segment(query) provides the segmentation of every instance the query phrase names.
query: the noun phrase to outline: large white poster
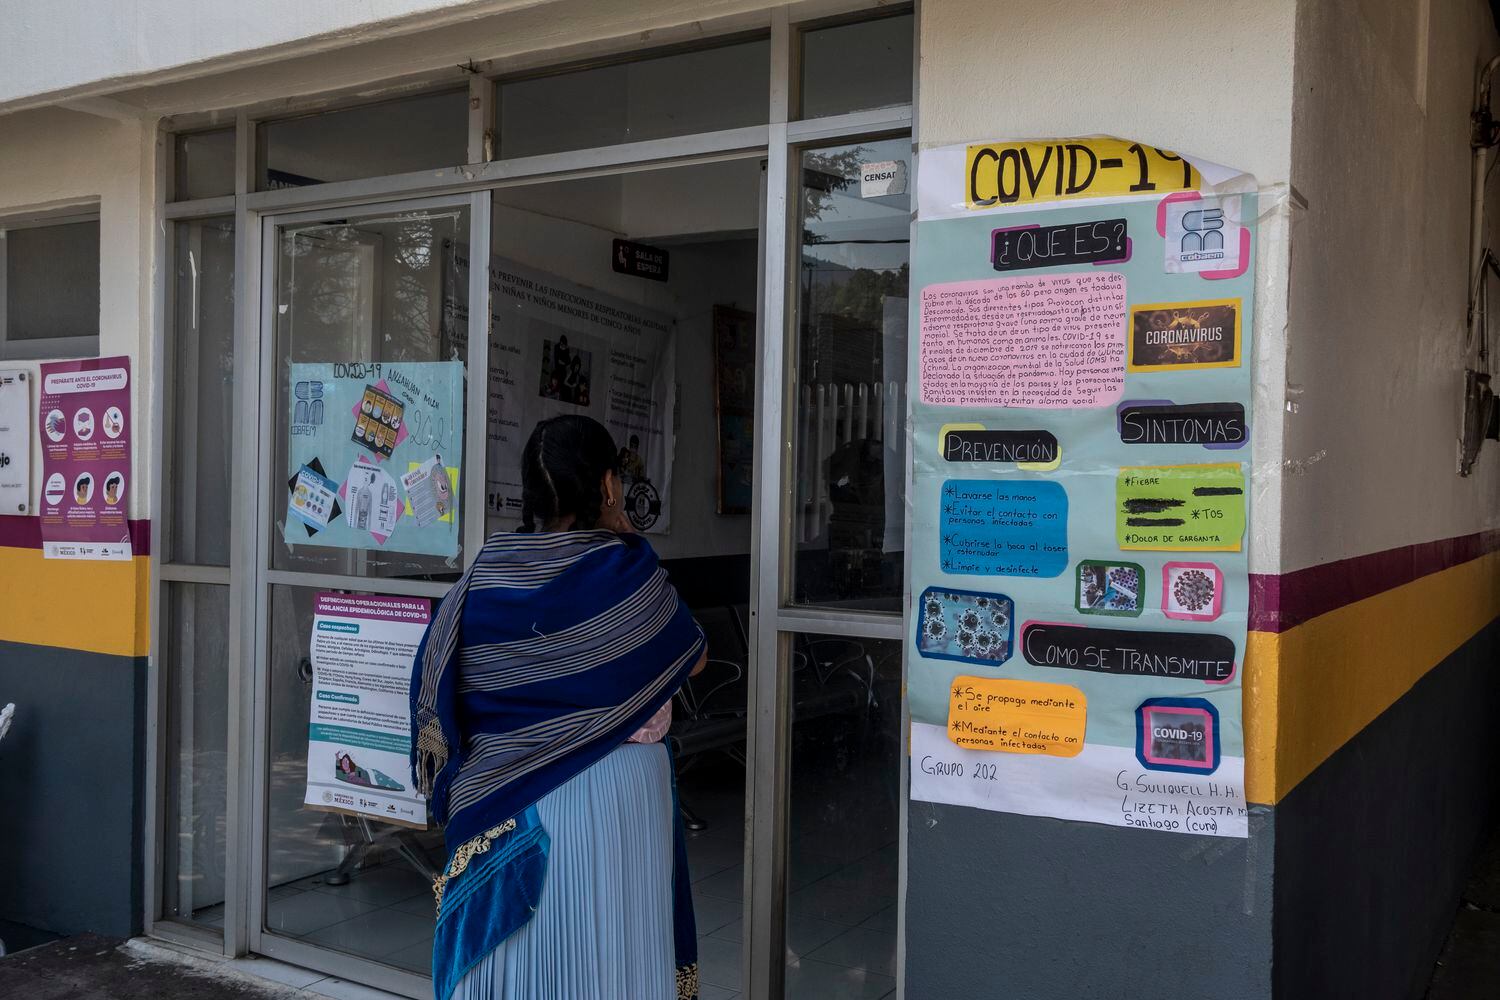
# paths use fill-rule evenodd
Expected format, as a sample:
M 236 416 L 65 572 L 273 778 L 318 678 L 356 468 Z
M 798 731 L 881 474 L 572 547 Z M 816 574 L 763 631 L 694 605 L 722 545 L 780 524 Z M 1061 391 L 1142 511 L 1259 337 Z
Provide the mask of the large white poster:
M 911 799 L 1199 836 L 1247 837 L 1242 681 L 1250 589 L 1245 541 L 1248 519 L 1257 200 L 1253 178 L 1124 140 L 1093 137 L 1060 143 L 996 142 L 923 151 L 911 281 L 912 433 L 910 619 Z
M 674 320 L 668 316 L 501 258 L 491 265 L 491 343 L 488 393 L 487 504 L 490 512 L 518 518 L 521 510 L 520 460 L 527 436 L 538 421 L 567 412 L 589 415 L 606 426 L 618 445 L 627 512 L 638 531 L 666 534 L 671 522 L 670 504 L 674 441 L 673 415 L 676 401 Z
M 313 670 L 305 805 L 318 809 L 344 812 L 420 828 L 427 826 L 426 799 L 411 787 L 409 689 L 414 658 L 430 617 L 430 601 L 420 598 L 319 593 L 316 598 L 310 655 Z

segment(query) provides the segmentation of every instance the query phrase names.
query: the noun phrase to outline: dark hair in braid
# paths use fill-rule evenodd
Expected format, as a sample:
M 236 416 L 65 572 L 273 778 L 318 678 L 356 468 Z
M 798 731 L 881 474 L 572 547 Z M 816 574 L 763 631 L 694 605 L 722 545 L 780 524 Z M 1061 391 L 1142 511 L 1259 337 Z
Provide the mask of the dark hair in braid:
M 592 529 L 599 519 L 603 502 L 601 480 L 608 471 L 618 471 L 618 454 L 612 436 L 602 424 L 583 415 L 563 415 L 539 422 L 523 449 L 521 474 L 522 484 L 521 532 L 535 532 L 538 521 L 545 523 L 572 515 L 574 529 Z

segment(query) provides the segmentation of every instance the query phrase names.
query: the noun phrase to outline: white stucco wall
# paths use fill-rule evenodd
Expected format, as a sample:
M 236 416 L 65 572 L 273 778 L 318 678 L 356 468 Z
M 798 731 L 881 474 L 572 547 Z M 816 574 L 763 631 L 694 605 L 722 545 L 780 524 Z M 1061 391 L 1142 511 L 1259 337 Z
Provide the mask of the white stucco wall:
M 1289 470 L 1284 482 L 1283 569 L 1290 570 L 1384 549 L 1477 532 L 1500 525 L 1500 442 L 1487 442 L 1472 478 L 1460 480 L 1456 472 L 1463 367 L 1470 190 L 1469 116 L 1475 73 L 1495 48 L 1493 19 L 1481 0 L 1303 0 L 1299 8 L 1291 179 L 1308 204 L 1294 215 L 1287 376 L 1291 411 L 1284 422 Z M 1490 199 L 1500 199 L 1500 184 L 1491 179 Z
M 473 64 L 487 72 L 507 72 L 528 64 L 530 54 L 545 52 L 549 62 L 579 58 L 597 41 L 620 40 L 612 49 L 669 44 L 767 25 L 766 0 L 335 0 L 310 4 L 276 0 L 249 5 L 181 0 L 123 0 L 88 4 L 108 12 L 106 16 L 86 16 L 74 8 L 57 9 L 34 0 L 8 0 L 0 29 L 0 112 L 67 100 L 105 97 L 120 102 L 114 110 L 163 116 L 234 108 L 311 94 L 362 94 L 368 88 L 466 78 L 458 67 Z M 798 7 L 806 18 L 858 5 L 847 0 L 811 0 Z M 8 7 L 20 9 L 13 29 Z
M 1285 356 L 1288 182 L 1291 171 L 1294 0 L 1250 0 L 1229 9 L 1192 0 L 1152 0 L 1107 4 L 1089 0 L 1034 0 L 1005 4 L 976 0 L 924 0 L 920 9 L 918 132 L 922 148 L 975 141 L 1107 134 L 1143 141 L 1253 173 L 1262 189 L 1254 352 L 1256 375 L 1252 420 L 1254 467 L 1250 554 L 1252 572 L 1276 572 L 1281 565 L 1279 524 Z
M 212 60 L 227 60 L 314 39 L 338 43 L 408 30 L 411 22 L 473 15 L 481 11 L 528 6 L 540 0 L 320 0 L 315 4 L 290 0 L 260 0 L 254 3 L 206 3 L 195 0 L 92 0 L 61 4 L 35 0 L 6 0 L 0 34 L 0 105 L 36 95 L 69 91 L 106 81 L 116 81 L 187 67 Z
M 159 325 L 153 294 L 154 269 L 158 266 L 150 222 L 155 202 L 155 124 L 117 122 L 61 109 L 45 109 L 0 117 L 0 227 L 6 217 L 68 205 L 96 203 L 100 217 L 100 356 L 129 355 L 132 360 L 133 456 L 127 515 L 134 520 L 150 517 L 151 395 L 146 389 L 153 357 L 151 332 Z M 38 509 L 41 485 L 39 428 L 33 427 L 31 509 Z M 35 362 L 2 361 L 0 367 L 38 370 Z M 32 388 L 32 409 L 37 406 L 37 388 Z

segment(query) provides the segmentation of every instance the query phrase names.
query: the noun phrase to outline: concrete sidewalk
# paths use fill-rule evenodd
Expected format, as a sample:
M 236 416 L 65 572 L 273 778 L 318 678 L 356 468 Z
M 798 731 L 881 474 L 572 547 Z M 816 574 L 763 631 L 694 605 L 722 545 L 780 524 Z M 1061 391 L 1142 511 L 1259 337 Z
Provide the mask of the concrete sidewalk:
M 30 1000 L 325 1000 L 399 1000 L 392 994 L 265 959 L 213 959 L 141 940 L 125 942 L 95 935 L 80 935 L 31 948 L 0 959 L 0 997 Z
M 1480 1000 L 1500 996 L 1500 822 L 1492 828 L 1487 844 L 1473 865 L 1449 936 L 1435 969 L 1426 1000 Z
M 154 943 L 82 935 L 30 948 L 0 960 L 0 997 L 30 1000 L 334 1000 L 398 1000 L 391 994 L 266 959 L 212 959 Z M 1498 824 L 1473 868 L 1444 950 L 1436 965 L 1426 1000 L 1491 1000 L 1500 995 L 1500 828 Z

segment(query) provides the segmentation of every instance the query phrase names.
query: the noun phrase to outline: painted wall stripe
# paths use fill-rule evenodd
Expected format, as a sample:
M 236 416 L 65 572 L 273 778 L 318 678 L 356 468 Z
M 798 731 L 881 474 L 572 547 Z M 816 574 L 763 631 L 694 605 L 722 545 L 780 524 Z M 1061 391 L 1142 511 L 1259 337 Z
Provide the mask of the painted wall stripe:
M 41 523 L 38 516 L 0 516 L 0 547 L 42 549 Z M 150 520 L 129 520 L 128 527 L 133 553 L 137 556 L 150 555 L 151 525 Z
M 1245 685 L 1246 781 L 1248 798 L 1257 803 L 1275 803 L 1355 735 L 1408 692 L 1415 683 L 1500 615 L 1500 552 L 1492 552 L 1440 571 L 1425 573 L 1404 584 L 1342 606 L 1280 632 L 1251 632 L 1246 657 Z M 1413 574 L 1423 565 L 1414 561 Z
M 1334 610 L 1436 572 L 1440 572 L 1500 550 L 1500 529 L 1436 540 L 1353 557 L 1284 574 L 1252 574 L 1249 628 L 1256 631 L 1282 632 Z
M 149 644 L 149 557 L 138 556 L 129 561 L 89 562 L 45 559 L 40 548 L 0 546 L 0 640 L 33 645 L 58 647 L 123 656 L 146 656 Z

